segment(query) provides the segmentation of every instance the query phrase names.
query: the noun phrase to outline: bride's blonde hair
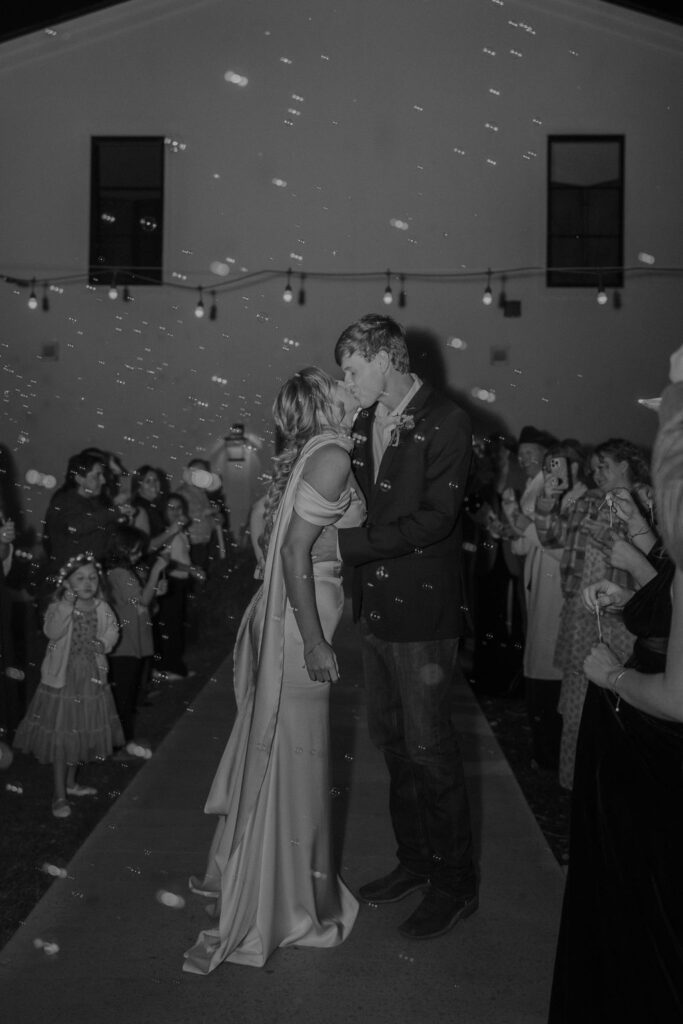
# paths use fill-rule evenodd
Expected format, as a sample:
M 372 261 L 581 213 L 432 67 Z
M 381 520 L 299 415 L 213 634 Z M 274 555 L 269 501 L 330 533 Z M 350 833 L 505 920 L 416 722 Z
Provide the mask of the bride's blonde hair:
M 282 440 L 282 450 L 273 460 L 273 473 L 264 508 L 264 531 L 259 541 L 265 557 L 274 521 L 288 478 L 301 451 L 308 440 L 324 431 L 340 432 L 343 410 L 335 396 L 336 381 L 318 367 L 309 366 L 294 374 L 282 387 L 273 404 L 273 416 Z

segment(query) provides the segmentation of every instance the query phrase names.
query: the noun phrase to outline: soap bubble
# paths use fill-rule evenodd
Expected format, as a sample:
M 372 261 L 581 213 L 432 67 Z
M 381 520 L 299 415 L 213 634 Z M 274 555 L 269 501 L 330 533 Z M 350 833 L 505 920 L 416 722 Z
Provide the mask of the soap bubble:
M 41 867 L 42 872 L 56 878 L 66 878 L 67 874 L 66 869 L 58 867 L 59 866 L 46 862 Z
M 435 663 L 430 663 L 423 666 L 419 671 L 419 676 L 422 682 L 428 685 L 437 685 L 444 679 L 444 672 L 443 667 Z
M 187 478 L 189 482 L 199 489 L 212 491 L 218 489 L 221 484 L 220 477 L 216 474 L 200 468 L 190 468 L 187 472 Z
M 209 270 L 215 275 L 221 277 L 227 276 L 230 272 L 230 268 L 228 264 L 220 261 L 211 261 Z
M 459 338 L 455 337 L 450 337 L 447 341 L 447 346 L 457 350 L 465 350 L 467 347 L 467 343 L 463 340 Z
M 172 892 L 161 889 L 157 891 L 156 896 L 157 901 L 163 905 L 175 909 L 182 909 L 185 905 L 185 899 L 182 897 Z
M 132 755 L 144 759 L 150 759 L 152 756 L 152 751 L 149 746 L 142 745 L 143 743 L 131 741 L 126 746 L 126 751 Z

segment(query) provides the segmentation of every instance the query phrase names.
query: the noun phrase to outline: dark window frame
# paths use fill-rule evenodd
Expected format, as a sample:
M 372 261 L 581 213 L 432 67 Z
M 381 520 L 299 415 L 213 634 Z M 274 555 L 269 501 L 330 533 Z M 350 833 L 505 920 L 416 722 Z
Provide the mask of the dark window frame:
M 546 286 L 552 288 L 560 287 L 567 288 L 623 287 L 625 182 L 624 178 L 625 156 L 625 136 L 620 134 L 556 134 L 548 136 L 547 155 L 547 208 L 546 231 Z M 593 233 L 582 230 L 570 236 L 552 230 L 556 219 L 553 215 L 554 205 L 561 193 L 567 194 L 569 190 L 580 191 L 578 186 L 567 186 L 553 182 L 552 174 L 553 162 L 553 143 L 605 143 L 618 145 L 618 177 L 616 186 L 610 184 L 584 187 L 582 201 L 582 218 L 586 217 L 585 207 L 588 194 L 593 198 L 611 193 L 614 200 L 616 191 L 616 209 L 613 213 L 617 227 L 615 231 L 605 234 Z M 579 236 L 584 258 L 572 262 L 572 267 L 580 268 L 572 273 L 560 264 L 552 263 L 555 257 L 554 240 Z M 599 261 L 587 257 L 586 252 L 601 239 L 606 240 L 612 245 L 613 258 L 601 266 L 615 269 L 602 269 Z
M 165 186 L 165 141 L 163 136 L 142 135 L 138 136 L 100 135 L 91 137 L 90 214 L 89 227 L 89 283 L 97 285 L 107 284 L 160 286 L 163 282 L 164 192 Z M 130 144 L 131 151 L 135 145 L 154 145 L 158 150 L 158 177 L 153 184 L 106 186 L 102 185 L 102 145 L 111 143 Z M 127 259 L 102 262 L 102 251 L 107 248 L 107 224 L 102 218 L 108 195 L 110 201 L 117 192 L 119 201 L 125 204 L 124 211 L 130 214 L 130 227 L 108 244 L 126 250 Z M 145 210 L 154 209 L 154 240 L 145 239 L 141 230 L 136 231 L 133 225 L 141 222 Z M 151 250 L 155 258 L 151 263 L 149 254 Z

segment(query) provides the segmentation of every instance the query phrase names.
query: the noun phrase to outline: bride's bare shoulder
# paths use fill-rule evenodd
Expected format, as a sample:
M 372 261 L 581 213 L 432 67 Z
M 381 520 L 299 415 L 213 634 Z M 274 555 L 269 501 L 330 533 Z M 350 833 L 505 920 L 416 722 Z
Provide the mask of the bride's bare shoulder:
M 347 484 L 350 468 L 350 455 L 342 446 L 331 441 L 308 456 L 302 477 L 320 494 L 330 500 L 336 500 Z

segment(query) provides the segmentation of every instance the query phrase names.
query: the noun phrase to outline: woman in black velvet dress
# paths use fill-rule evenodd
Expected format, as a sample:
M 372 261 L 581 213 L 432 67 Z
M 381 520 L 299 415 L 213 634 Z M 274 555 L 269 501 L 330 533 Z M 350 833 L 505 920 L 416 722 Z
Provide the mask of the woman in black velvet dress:
M 594 648 L 583 666 L 591 682 L 580 726 L 572 804 L 570 859 L 558 944 L 549 1016 L 550 1024 L 607 1024 L 629 1020 L 668 1024 L 683 1020 L 683 515 L 683 384 L 678 383 L 664 393 L 653 465 L 660 525 L 667 550 L 675 562 L 662 555 L 656 576 L 623 607 L 624 622 L 637 639 L 632 656 L 624 667 L 603 643 Z M 584 599 L 594 608 L 619 607 L 626 594 L 605 581 L 587 589 Z M 654 566 L 658 555 L 649 555 Z

